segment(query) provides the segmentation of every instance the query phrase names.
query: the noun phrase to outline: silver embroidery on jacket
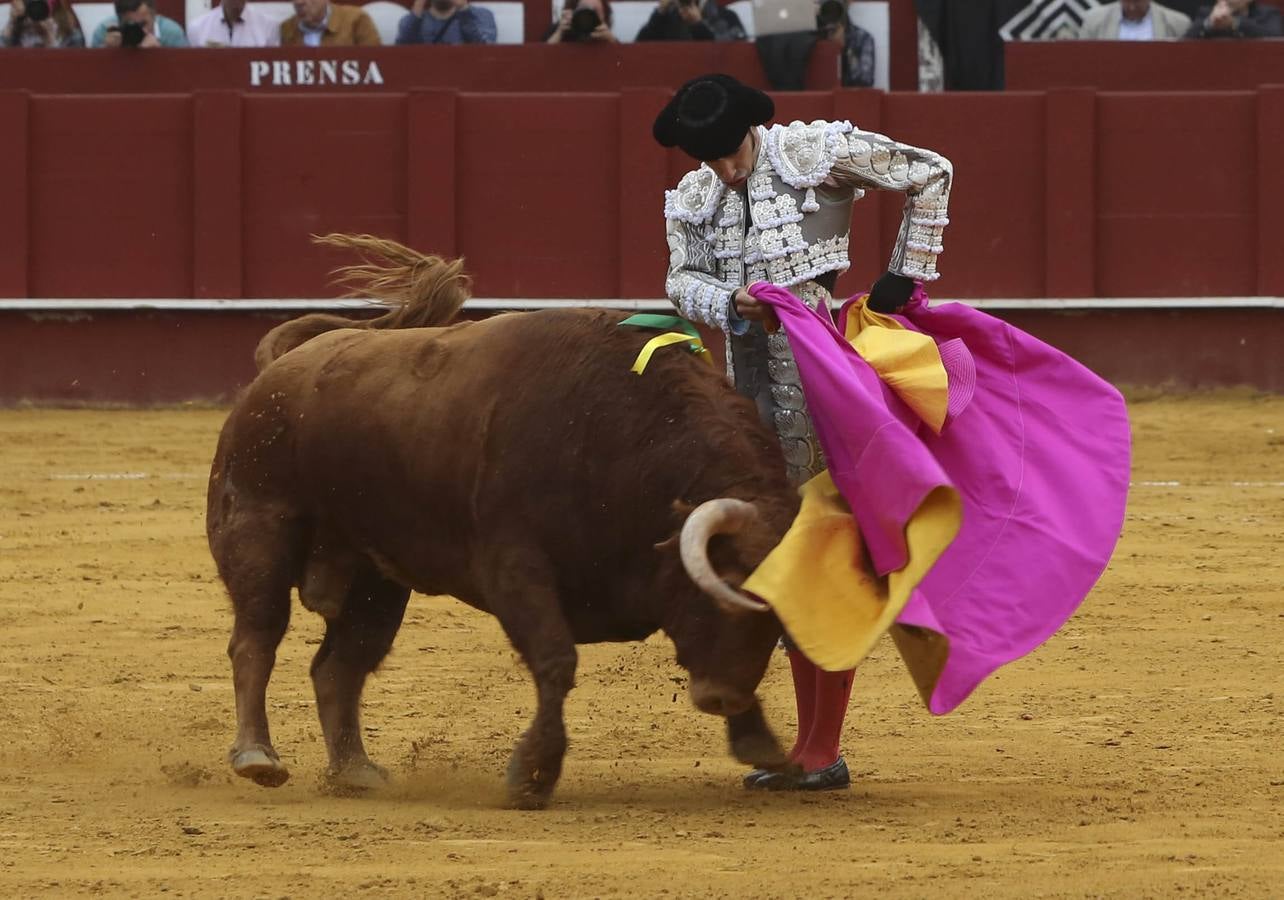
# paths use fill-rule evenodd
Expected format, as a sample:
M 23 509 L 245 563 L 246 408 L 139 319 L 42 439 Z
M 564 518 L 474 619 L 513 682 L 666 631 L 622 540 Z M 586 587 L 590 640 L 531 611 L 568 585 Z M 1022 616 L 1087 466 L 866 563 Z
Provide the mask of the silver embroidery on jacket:
M 943 229 L 947 224 L 952 165 L 936 153 L 896 142 L 878 133 L 856 131 L 850 123 L 819 121 L 759 128 L 760 151 L 743 193 L 728 189 L 706 164 L 688 174 L 664 197 L 670 262 L 665 292 L 683 316 L 721 329 L 727 336 L 727 371 L 740 391 L 756 401 L 761 416 L 780 434 L 791 479 L 798 483 L 822 471 L 824 464 L 802 394 L 789 342 L 783 333 L 769 336 L 755 323 L 742 335 L 732 335 L 730 301 L 735 291 L 761 279 L 791 289 L 810 306 L 829 305 L 831 297 L 814 279 L 847 270 L 851 206 L 869 188 L 904 192 L 906 199 L 903 218 L 888 265 L 890 271 L 927 282 L 936 279 Z

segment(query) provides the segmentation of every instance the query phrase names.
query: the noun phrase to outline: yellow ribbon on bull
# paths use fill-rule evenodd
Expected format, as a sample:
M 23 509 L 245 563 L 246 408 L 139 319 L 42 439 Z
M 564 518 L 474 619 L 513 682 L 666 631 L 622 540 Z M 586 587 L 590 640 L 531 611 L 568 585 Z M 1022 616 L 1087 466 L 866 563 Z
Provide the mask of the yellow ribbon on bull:
M 857 523 L 827 470 L 801 485 L 801 509 L 786 535 L 742 586 L 770 604 L 798 648 L 817 665 L 832 672 L 854 668 L 894 624 L 914 590 L 957 534 L 962 520 L 961 500 L 955 490 L 943 486 L 930 492 L 906 524 L 907 563 L 883 579 L 873 574 Z M 945 421 L 948 379 L 934 340 L 905 328 L 893 319 L 868 310 L 862 302 L 849 311 L 846 338 L 887 384 L 937 433 Z
M 670 332 L 654 337 L 646 343 L 635 360 L 631 368 L 632 372 L 641 375 L 655 352 L 663 347 L 682 342 L 688 342 L 690 350 L 703 358 L 712 365 L 713 361 L 710 353 L 699 337 L 693 339 L 690 335 L 674 332 Z
M 632 372 L 639 375 L 643 373 L 652 356 L 658 349 L 678 343 L 686 342 L 689 351 L 699 356 L 712 366 L 714 364 L 712 356 L 704 345 L 697 329 L 692 323 L 679 317 L 648 314 L 637 314 L 620 321 L 619 326 L 631 326 L 656 329 L 667 328 L 680 328 L 681 332 L 668 332 L 658 335 L 647 342 L 637 356 L 631 368 Z

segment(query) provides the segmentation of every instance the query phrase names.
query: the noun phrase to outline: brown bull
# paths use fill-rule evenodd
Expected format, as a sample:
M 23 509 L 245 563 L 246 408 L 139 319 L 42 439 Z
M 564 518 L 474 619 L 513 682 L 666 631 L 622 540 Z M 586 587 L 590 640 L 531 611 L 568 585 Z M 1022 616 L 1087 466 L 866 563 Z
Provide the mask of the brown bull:
M 567 743 L 561 710 L 574 681 L 577 643 L 639 640 L 660 629 L 674 641 L 678 663 L 691 673 L 691 697 L 698 709 L 727 717 L 731 752 L 743 762 L 768 768 L 786 764 L 754 695 L 781 630 L 778 620 L 726 585 L 741 582 L 783 535 L 798 508 L 773 436 L 715 368 L 678 347 L 659 351 L 641 377 L 629 367 L 652 332 L 620 325 L 621 313 L 576 309 L 516 313 L 446 327 L 468 295 L 459 266 L 367 238 L 333 238 L 394 263 L 348 269 L 349 280 L 402 303 L 373 324 L 315 315 L 283 325 L 266 336 L 256 356 L 263 370 L 237 402 L 222 430 L 208 488 L 208 541 L 236 613 L 230 644 L 237 708 L 237 735 L 229 756 L 234 771 L 263 785 L 278 786 L 289 777 L 270 742 L 265 690 L 290 613 L 291 590 L 328 621 L 311 669 L 332 778 L 349 787 L 375 786 L 387 776 L 365 755 L 358 706 L 365 680 L 390 650 L 411 591 L 450 595 L 495 616 L 533 675 L 539 700 L 534 720 L 513 751 L 508 776 L 511 801 L 522 808 L 544 806 L 559 776 Z

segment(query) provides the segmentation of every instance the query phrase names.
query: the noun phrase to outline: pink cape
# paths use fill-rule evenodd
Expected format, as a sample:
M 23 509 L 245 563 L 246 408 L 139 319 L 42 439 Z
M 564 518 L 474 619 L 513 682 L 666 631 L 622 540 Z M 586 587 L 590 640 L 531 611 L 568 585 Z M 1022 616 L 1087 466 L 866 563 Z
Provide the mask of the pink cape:
M 905 565 L 904 524 L 927 492 L 941 484 L 953 485 L 963 500 L 963 523 L 957 537 L 913 593 L 897 622 L 934 631 L 948 639 L 948 656 L 927 700 L 931 713 L 944 714 L 959 706 L 991 672 L 1037 648 L 1069 618 L 1105 570 L 1122 528 L 1130 470 L 1130 430 L 1123 398 L 1113 387 L 1064 354 L 997 319 L 957 302 L 930 308 L 920 284 L 898 321 L 935 339 L 951 375 L 950 415 L 940 436 L 925 427 L 845 340 L 840 329 L 851 301 L 840 311 L 838 328 L 826 314 L 813 311 L 787 290 L 759 281 L 749 292 L 774 308 L 790 340 L 804 392 L 833 480 L 853 511 L 875 567 L 881 575 Z

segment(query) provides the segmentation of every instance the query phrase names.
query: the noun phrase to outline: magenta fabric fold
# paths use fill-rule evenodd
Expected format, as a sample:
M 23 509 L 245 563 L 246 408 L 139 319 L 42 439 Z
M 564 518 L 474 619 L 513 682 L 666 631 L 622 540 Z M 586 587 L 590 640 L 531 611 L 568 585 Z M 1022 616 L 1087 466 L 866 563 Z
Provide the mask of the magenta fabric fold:
M 759 282 L 749 292 L 774 308 L 789 338 L 805 396 L 834 481 L 851 508 L 880 575 L 905 564 L 905 522 L 932 486 L 951 484 L 963 499 L 963 522 L 959 534 L 914 593 L 897 621 L 933 630 L 948 638 L 949 655 L 927 705 L 935 715 L 953 711 L 991 672 L 1040 646 L 1072 615 L 1107 566 L 1122 528 L 1130 471 L 1130 430 L 1124 402 L 1118 391 L 1070 357 L 998 319 L 959 303 L 931 307 L 920 284 L 897 320 L 937 341 L 951 378 L 950 417 L 937 436 L 906 407 L 846 341 L 840 330 L 850 302 L 841 309 L 837 326 L 826 313 L 813 311 L 786 289 Z

